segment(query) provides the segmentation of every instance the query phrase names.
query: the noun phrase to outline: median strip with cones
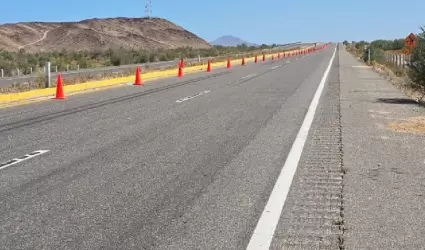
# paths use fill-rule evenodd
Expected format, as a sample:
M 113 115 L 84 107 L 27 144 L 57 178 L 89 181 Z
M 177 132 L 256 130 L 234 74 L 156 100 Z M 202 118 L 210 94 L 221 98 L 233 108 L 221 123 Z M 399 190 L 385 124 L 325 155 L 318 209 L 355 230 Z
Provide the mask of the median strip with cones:
M 180 78 L 183 77 L 183 71 L 182 66 L 183 68 L 182 64 L 183 63 L 179 64 L 178 71 L 178 75 L 176 75 Z
M 120 85 L 124 83 L 133 82 L 130 84 L 137 86 L 144 85 L 142 79 L 154 79 L 165 78 L 173 74 L 174 69 L 170 69 L 163 71 L 145 72 L 142 74 L 140 68 L 136 70 L 136 75 L 132 76 L 113 79 L 108 79 L 74 84 L 66 86 L 62 81 L 62 76 L 59 72 L 57 76 L 58 77 L 56 86 L 53 88 L 38 89 L 17 93 L 4 94 L 0 95 L 0 104 L 9 105 L 6 103 L 16 103 L 27 100 L 41 100 L 45 97 L 61 100 L 62 99 L 66 99 L 65 93 L 70 94 L 80 92 L 84 92 L 85 90 L 100 89 L 107 88 Z M 284 58 L 298 54 L 307 54 L 317 52 L 327 47 L 330 44 L 323 44 L 319 46 L 302 49 L 283 52 L 277 52 L 273 55 L 273 59 L 280 56 Z M 185 63 L 183 58 L 177 61 L 178 71 L 177 76 L 182 78 L 185 71 L 183 69 Z M 257 57 L 262 55 L 263 61 L 266 61 L 266 56 L 272 58 L 272 54 L 260 53 L 257 55 L 253 56 L 253 62 L 256 63 L 261 59 Z M 224 66 L 230 69 L 233 63 L 237 62 L 237 60 L 231 58 L 231 56 L 227 56 L 227 63 L 222 66 Z M 187 72 L 193 72 L 201 70 L 196 66 L 187 68 Z M 210 58 L 210 70 L 215 67 Z M 245 63 L 242 64 L 247 65 L 248 61 L 244 57 Z M 217 65 L 223 65 L 218 61 Z
M 135 81 L 133 85 L 136 86 L 142 86 L 142 82 L 140 74 L 140 66 L 137 66 L 136 69 L 135 77 Z
M 66 99 L 64 95 L 62 80 L 62 74 L 60 73 L 58 73 L 56 88 L 56 94 L 54 98 L 55 99 Z
M 207 71 L 207 72 L 211 72 L 211 64 L 210 60 L 208 60 Z

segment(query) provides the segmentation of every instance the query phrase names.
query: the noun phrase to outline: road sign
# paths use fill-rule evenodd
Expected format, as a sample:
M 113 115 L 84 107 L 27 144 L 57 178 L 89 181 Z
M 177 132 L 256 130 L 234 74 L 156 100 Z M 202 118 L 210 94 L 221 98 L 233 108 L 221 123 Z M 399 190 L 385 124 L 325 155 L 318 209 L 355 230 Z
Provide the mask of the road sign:
M 416 46 L 417 40 L 416 36 L 412 33 L 410 33 L 405 39 L 405 43 L 408 48 L 412 48 Z

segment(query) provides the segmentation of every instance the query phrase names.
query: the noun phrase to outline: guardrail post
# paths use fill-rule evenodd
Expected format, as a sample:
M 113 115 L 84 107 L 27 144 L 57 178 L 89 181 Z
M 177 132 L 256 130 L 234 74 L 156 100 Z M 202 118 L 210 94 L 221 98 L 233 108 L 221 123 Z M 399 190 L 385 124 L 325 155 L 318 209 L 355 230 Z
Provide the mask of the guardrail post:
M 66 66 L 66 71 L 69 71 L 69 65 Z
M 31 66 L 30 70 L 30 74 L 34 73 L 33 72 L 33 68 Z
M 2 69 L 0 70 L 1 72 L 1 76 L 3 79 L 4 75 L 4 69 Z
M 46 64 L 45 70 L 46 74 L 45 75 L 46 77 L 45 82 L 45 86 L 46 88 L 50 88 L 51 84 L 51 64 L 52 63 L 48 62 Z
M 58 71 L 58 66 L 56 64 L 55 69 L 56 74 Z
M 80 66 L 78 64 L 77 66 L 77 71 L 81 70 L 80 69 Z

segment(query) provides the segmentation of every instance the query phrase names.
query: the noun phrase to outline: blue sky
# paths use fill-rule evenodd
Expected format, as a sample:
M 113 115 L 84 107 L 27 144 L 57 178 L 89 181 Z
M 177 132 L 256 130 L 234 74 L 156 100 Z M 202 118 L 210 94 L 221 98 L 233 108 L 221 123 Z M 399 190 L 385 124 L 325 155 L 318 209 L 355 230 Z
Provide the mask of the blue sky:
M 168 19 L 209 41 L 223 35 L 232 34 L 250 42 L 261 43 L 283 43 L 301 41 L 316 41 L 373 40 L 378 38 L 389 39 L 404 37 L 411 32 L 418 33 L 420 26 L 425 26 L 425 0 L 411 0 L 402 5 L 400 1 L 390 0 L 325 0 L 319 1 L 297 0 L 262 0 L 152 0 L 152 15 Z M 0 23 L 9 23 L 29 21 L 72 21 L 90 18 L 115 17 L 119 16 L 132 17 L 139 17 L 144 16 L 144 0 L 74 0 L 68 1 L 46 0 L 41 1 L 27 0 L 1 2 Z

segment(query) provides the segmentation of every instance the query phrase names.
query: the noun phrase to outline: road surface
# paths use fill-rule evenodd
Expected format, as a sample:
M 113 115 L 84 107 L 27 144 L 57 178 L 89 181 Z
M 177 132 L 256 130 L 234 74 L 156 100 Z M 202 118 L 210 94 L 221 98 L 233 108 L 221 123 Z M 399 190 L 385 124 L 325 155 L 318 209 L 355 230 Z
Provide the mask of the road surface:
M 262 249 L 259 245 L 279 250 L 283 246 L 296 247 L 301 241 L 334 249 L 339 248 L 341 232 L 339 225 L 341 186 L 338 60 L 335 56 L 336 44 L 331 44 L 327 48 L 312 54 L 241 66 L 233 65 L 232 69 L 216 69 L 211 73 L 201 73 L 151 82 L 142 87 L 129 86 L 73 96 L 63 101 L 48 101 L 0 110 L 0 156 L 3 163 L 0 168 L 0 248 L 9 249 L 246 249 L 249 245 L 255 249 Z M 298 164 L 297 153 L 303 152 L 295 177 L 281 215 L 282 188 L 291 186 L 292 177 L 286 173 L 280 174 L 284 165 L 295 171 Z M 309 137 L 304 133 L 310 129 Z M 283 183 L 283 187 L 274 183 Z

